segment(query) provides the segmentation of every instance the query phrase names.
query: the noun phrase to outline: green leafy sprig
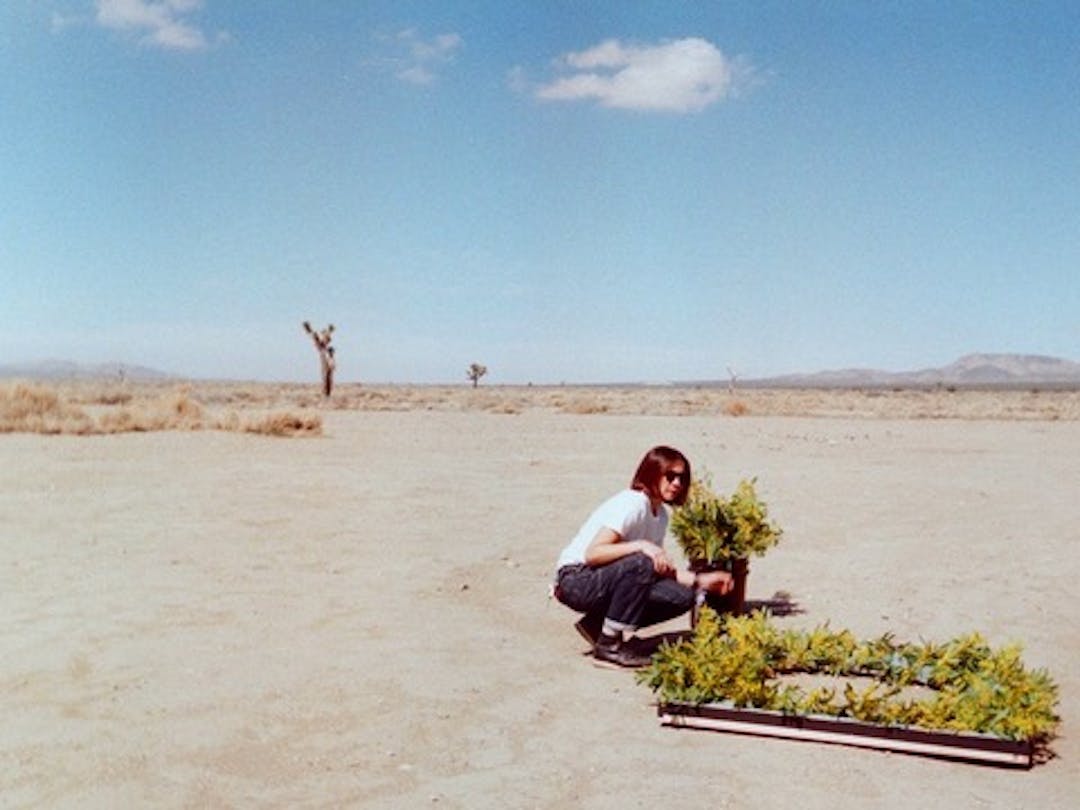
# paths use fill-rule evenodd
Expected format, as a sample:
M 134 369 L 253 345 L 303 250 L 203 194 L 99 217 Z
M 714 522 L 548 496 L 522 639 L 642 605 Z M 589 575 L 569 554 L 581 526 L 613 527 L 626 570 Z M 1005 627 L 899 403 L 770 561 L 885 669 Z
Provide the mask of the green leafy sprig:
M 664 645 L 637 678 L 655 691 L 662 702 L 730 702 L 739 707 L 751 707 L 801 715 L 818 714 L 851 718 L 875 724 L 983 733 L 1007 739 L 1044 742 L 1053 735 L 1059 721 L 1056 711 L 1058 687 L 1045 670 L 1026 670 L 1016 644 L 993 650 L 977 632 L 940 644 L 897 643 L 889 634 L 869 641 L 858 641 L 848 630 L 834 631 L 824 624 L 808 631 L 776 628 L 762 611 L 743 617 L 721 616 L 704 607 L 692 636 L 678 644 Z M 814 673 L 870 679 L 863 689 L 846 680 L 839 694 L 834 686 L 820 686 L 810 690 L 782 681 L 779 676 L 797 673 Z M 910 697 L 911 685 L 932 689 L 930 697 Z

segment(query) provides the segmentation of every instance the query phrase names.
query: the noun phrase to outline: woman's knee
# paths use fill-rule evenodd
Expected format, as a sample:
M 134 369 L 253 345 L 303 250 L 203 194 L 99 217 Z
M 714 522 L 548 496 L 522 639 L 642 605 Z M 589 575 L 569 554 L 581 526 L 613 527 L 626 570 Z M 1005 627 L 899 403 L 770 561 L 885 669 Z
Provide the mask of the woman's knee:
M 652 559 L 643 553 L 637 552 L 623 559 L 623 575 L 643 584 L 650 584 L 656 579 L 656 573 Z

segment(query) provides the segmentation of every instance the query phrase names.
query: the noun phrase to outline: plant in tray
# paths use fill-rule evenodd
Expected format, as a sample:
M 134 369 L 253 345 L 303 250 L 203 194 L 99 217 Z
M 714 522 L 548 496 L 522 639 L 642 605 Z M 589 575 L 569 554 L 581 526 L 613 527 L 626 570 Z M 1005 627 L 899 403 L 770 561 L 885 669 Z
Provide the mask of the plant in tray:
M 1057 685 L 1045 670 L 1027 670 L 1022 663 L 1018 645 L 992 649 L 977 632 L 941 644 L 896 642 L 889 634 L 869 641 L 859 641 L 848 630 L 834 631 L 825 624 L 811 630 L 780 629 L 761 612 L 746 617 L 721 617 L 711 610 L 703 609 L 693 634 L 682 642 L 663 646 L 637 678 L 656 692 L 662 703 L 724 703 L 797 715 L 824 715 L 853 718 L 871 724 L 986 734 L 1009 740 L 1047 741 L 1057 728 Z M 808 690 L 780 677 L 800 673 L 836 676 L 837 684 Z
M 692 568 L 697 570 L 721 567 L 729 568 L 733 561 L 761 555 L 778 543 L 783 530 L 768 519 L 767 505 L 758 497 L 755 488 L 756 478 L 741 480 L 730 497 L 719 496 L 713 489 L 711 478 L 707 473 L 692 484 L 686 503 L 673 513 L 670 524 L 671 530 Z

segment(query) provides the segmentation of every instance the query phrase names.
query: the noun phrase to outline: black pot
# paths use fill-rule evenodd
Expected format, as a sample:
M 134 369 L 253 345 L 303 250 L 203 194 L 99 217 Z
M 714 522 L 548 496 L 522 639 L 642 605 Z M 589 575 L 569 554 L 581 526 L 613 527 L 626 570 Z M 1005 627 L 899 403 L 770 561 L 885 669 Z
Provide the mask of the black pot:
M 743 558 L 714 562 L 700 560 L 691 562 L 689 566 L 691 571 L 698 573 L 721 570 L 731 572 L 733 579 L 733 589 L 724 595 L 705 594 L 705 603 L 721 614 L 741 615 L 745 609 L 745 603 L 746 583 L 749 571 L 748 559 Z M 697 603 L 691 615 L 692 626 L 696 625 L 697 613 Z

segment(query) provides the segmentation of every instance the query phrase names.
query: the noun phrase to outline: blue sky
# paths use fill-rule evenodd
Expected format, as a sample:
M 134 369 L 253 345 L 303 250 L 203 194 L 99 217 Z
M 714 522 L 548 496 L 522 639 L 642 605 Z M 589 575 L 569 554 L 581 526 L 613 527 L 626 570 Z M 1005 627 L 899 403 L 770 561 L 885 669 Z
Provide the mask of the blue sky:
M 657 382 L 858 367 L 904 370 L 945 364 L 968 352 L 1023 352 L 1080 359 L 1080 5 L 1074 2 L 379 2 L 242 2 L 238 0 L 7 0 L 0 9 L 0 363 L 49 359 L 140 364 L 188 376 L 275 380 L 316 380 L 318 359 L 300 324 L 334 324 L 341 382 L 463 382 L 469 362 L 486 363 L 489 383 Z

